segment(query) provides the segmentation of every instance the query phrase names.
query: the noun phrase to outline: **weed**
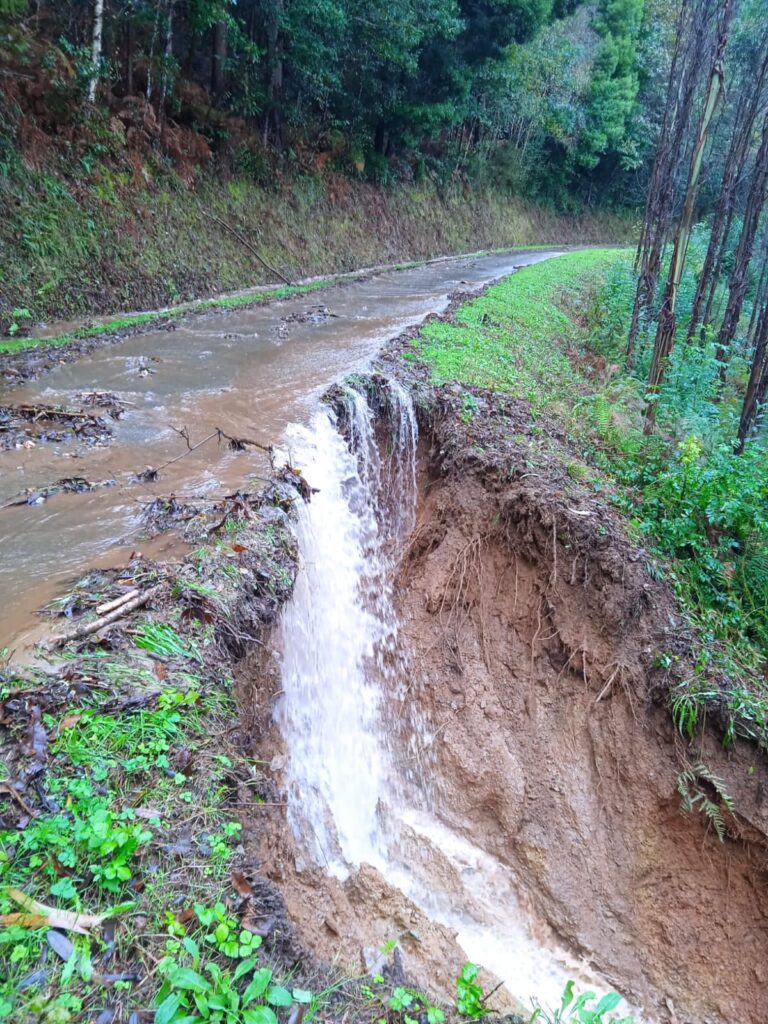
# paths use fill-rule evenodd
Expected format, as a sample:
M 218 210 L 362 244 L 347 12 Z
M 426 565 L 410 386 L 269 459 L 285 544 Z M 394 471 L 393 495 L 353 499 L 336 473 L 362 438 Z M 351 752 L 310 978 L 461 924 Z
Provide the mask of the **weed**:
M 456 982 L 457 993 L 456 998 L 456 1007 L 459 1015 L 475 1020 L 479 1020 L 490 1012 L 484 1005 L 485 996 L 482 987 L 476 980 L 480 969 L 477 965 L 467 962 L 463 966 Z
M 159 656 L 174 658 L 183 658 L 193 659 L 201 663 L 203 659 L 199 650 L 190 640 L 183 640 L 171 626 L 163 623 L 145 623 L 136 634 L 135 642 L 137 647 Z
M 726 790 L 723 781 L 702 763 L 699 762 L 688 767 L 678 776 L 677 789 L 681 797 L 683 810 L 687 814 L 697 808 L 711 822 L 720 842 L 724 842 L 726 834 L 726 826 L 724 811 L 733 813 L 734 807 L 733 800 Z
M 589 1004 L 597 998 L 595 993 L 587 991 L 575 997 L 573 981 L 568 981 L 562 995 L 560 1007 L 550 1012 L 537 1005 L 528 1024 L 538 1021 L 542 1024 L 632 1024 L 632 1018 L 627 1016 L 619 1017 L 606 1015 L 611 1014 L 621 1002 L 619 994 L 614 992 L 606 994 L 591 1008 Z

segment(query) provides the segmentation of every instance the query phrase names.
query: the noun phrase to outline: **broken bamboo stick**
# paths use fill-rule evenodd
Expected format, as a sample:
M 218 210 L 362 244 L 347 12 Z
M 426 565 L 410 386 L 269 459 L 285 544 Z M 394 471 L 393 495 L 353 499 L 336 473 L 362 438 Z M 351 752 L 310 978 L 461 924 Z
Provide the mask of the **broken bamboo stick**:
M 140 594 L 140 589 L 132 589 L 112 600 L 97 606 L 96 611 L 97 615 L 102 616 L 107 615 Z
M 71 642 L 82 639 L 95 633 L 118 620 L 125 615 L 147 604 L 162 588 L 163 584 L 157 584 L 128 601 L 109 613 L 76 628 L 54 639 L 54 645 L 63 646 Z

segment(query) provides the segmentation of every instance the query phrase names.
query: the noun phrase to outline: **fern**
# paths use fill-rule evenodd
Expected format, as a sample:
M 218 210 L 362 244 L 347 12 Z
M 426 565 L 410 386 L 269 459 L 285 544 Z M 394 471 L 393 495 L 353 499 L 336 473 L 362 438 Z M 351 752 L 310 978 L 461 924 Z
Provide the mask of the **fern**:
M 720 842 L 725 842 L 727 828 L 724 811 L 734 814 L 734 801 L 726 789 L 723 781 L 701 762 L 688 766 L 677 778 L 677 790 L 680 796 L 684 813 L 690 813 L 697 808 L 711 823 Z M 701 783 L 707 784 L 715 793 L 717 801 L 713 800 Z

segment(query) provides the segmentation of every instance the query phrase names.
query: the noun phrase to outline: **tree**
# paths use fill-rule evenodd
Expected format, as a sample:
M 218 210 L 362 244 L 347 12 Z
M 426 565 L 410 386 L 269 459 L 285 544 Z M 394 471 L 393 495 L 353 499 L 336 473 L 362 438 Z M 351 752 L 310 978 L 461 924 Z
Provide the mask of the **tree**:
M 747 292 L 749 267 L 761 214 L 765 204 L 768 187 L 768 109 L 763 120 L 761 145 L 756 156 L 740 237 L 729 282 L 729 296 L 717 343 L 717 356 L 720 363 L 720 380 L 724 383 L 729 350 L 737 330 L 743 304 Z
M 658 396 L 669 356 L 673 348 L 676 328 L 676 307 L 677 295 L 686 259 L 705 147 L 710 126 L 723 94 L 724 82 L 723 63 L 732 14 L 732 0 L 724 0 L 710 74 L 691 158 L 683 208 L 676 233 L 666 286 L 658 323 L 648 382 L 649 395 L 644 417 L 644 434 L 651 434 L 654 429 Z
M 93 69 L 87 92 L 89 102 L 95 102 L 99 74 L 98 71 L 101 60 L 104 10 L 104 0 L 95 0 L 92 43 L 92 59 Z

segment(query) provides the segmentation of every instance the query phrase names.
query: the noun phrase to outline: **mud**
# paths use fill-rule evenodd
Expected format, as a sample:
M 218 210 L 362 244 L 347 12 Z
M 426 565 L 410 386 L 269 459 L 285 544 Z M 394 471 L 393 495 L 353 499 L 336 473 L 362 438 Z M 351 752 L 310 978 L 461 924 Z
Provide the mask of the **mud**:
M 436 750 L 438 816 L 512 869 L 540 914 L 570 948 L 581 951 L 604 975 L 661 1019 L 680 1022 L 763 1021 L 768 1013 L 764 965 L 768 956 L 768 811 L 763 802 L 768 773 L 762 760 L 746 744 L 727 754 L 712 735 L 703 750 L 686 751 L 675 737 L 668 712 L 652 699 L 665 682 L 655 664 L 656 653 L 678 649 L 682 625 L 668 591 L 648 575 L 644 553 L 626 542 L 619 520 L 552 461 L 531 471 L 518 421 L 514 443 L 500 438 L 513 425 L 498 419 L 498 402 L 488 399 L 485 413 L 466 431 L 450 417 L 434 430 L 424 463 L 418 524 L 397 579 L 398 606 L 430 719 L 441 738 Z M 727 819 L 728 838 L 722 846 L 701 814 L 682 815 L 676 780 L 689 759 L 705 761 L 736 801 L 736 815 Z M 473 441 L 482 434 L 485 442 L 482 456 Z
M 433 388 L 416 376 L 421 432 L 418 516 L 395 579 L 396 605 L 415 680 L 408 693 L 435 736 L 429 783 L 437 819 L 499 863 L 512 876 L 540 942 L 569 949 L 585 968 L 597 971 L 642 1011 L 642 1020 L 679 1024 L 762 1023 L 768 1016 L 765 965 L 768 961 L 768 771 L 761 755 L 744 742 L 726 752 L 711 729 L 690 748 L 676 735 L 663 698 L 675 681 L 693 670 L 694 650 L 670 590 L 650 574 L 646 552 L 628 542 L 620 519 L 596 492 L 568 475 L 568 443 L 554 424 L 532 423 L 526 405 L 478 391 L 474 419 L 462 423 L 460 388 Z M 275 809 L 272 827 L 254 846 L 262 871 L 280 888 L 301 942 L 321 956 L 358 969 L 378 943 L 398 937 L 406 976 L 433 994 L 451 998 L 457 965 L 466 957 L 451 930 L 433 922 L 368 864 L 341 883 L 303 860 L 280 809 Z M 279 681 L 276 665 L 264 651 L 244 672 L 245 704 L 260 709 L 252 725 L 257 748 L 273 752 L 272 771 L 279 780 L 286 756 L 271 716 Z M 722 844 L 704 814 L 682 812 L 678 781 L 685 768 L 704 762 L 735 801 L 735 814 L 722 809 L 727 836 Z M 451 892 L 454 867 L 416 831 L 406 838 L 414 860 L 423 859 L 437 887 Z M 702 791 L 717 803 L 717 792 L 700 779 Z M 659 667 L 659 652 L 667 653 L 673 669 Z M 374 406 L 381 378 L 370 382 Z M 339 392 L 331 390 L 327 400 L 339 407 Z M 496 1009 L 520 1009 L 507 998 Z

